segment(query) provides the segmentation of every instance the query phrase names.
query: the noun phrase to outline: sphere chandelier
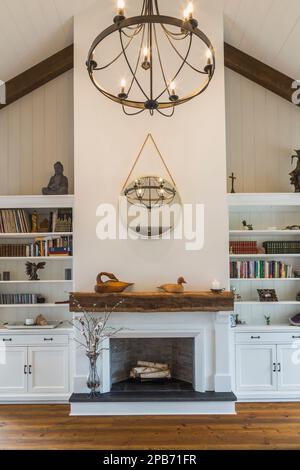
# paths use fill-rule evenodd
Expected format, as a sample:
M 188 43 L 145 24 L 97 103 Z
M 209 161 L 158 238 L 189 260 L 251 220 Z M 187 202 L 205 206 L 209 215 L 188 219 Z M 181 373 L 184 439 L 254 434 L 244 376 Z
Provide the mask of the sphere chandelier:
M 117 0 L 117 13 L 113 20 L 113 24 L 99 34 L 95 39 L 90 48 L 86 65 L 91 81 L 104 96 L 121 105 L 126 115 L 136 115 L 148 110 L 152 116 L 155 111 L 170 118 L 174 113 L 175 107 L 189 101 L 204 92 L 212 80 L 215 70 L 215 54 L 213 46 L 208 38 L 198 27 L 198 22 L 193 15 L 193 3 L 189 1 L 183 13 L 183 19 L 162 15 L 159 9 L 158 0 L 143 0 L 141 14 L 137 16 L 126 18 L 125 0 Z M 112 38 L 117 39 L 118 51 L 111 57 L 106 55 L 113 49 Z M 101 75 L 108 74 L 109 87 L 100 83 Z M 116 72 L 111 70 L 116 66 L 122 69 L 123 74 L 116 79 Z M 191 80 L 196 81 L 196 86 L 188 84 Z M 119 84 L 113 85 L 115 79 Z M 182 91 L 188 87 L 189 91 Z M 106 46 L 106 52 L 102 49 Z

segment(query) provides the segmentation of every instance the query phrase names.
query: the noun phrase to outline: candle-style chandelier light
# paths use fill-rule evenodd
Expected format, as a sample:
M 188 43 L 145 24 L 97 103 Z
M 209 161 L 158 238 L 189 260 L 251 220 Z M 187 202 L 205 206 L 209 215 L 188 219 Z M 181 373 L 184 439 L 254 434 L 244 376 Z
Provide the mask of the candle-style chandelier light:
M 152 116 L 155 110 L 165 116 L 172 117 L 176 106 L 187 102 L 204 92 L 209 85 L 215 70 L 215 54 L 213 46 L 208 38 L 198 27 L 198 22 L 193 16 L 193 3 L 189 1 L 183 13 L 183 20 L 161 14 L 158 5 L 158 0 L 143 0 L 141 14 L 137 16 L 126 18 L 125 0 L 117 0 L 117 14 L 114 18 L 114 23 L 98 35 L 91 46 L 88 54 L 87 67 L 90 78 L 95 86 L 103 95 L 121 105 L 125 114 L 130 115 L 136 115 L 148 110 Z M 107 85 L 100 83 L 101 75 L 107 81 Z M 123 74 L 116 79 L 116 74 L 120 74 L 120 68 Z

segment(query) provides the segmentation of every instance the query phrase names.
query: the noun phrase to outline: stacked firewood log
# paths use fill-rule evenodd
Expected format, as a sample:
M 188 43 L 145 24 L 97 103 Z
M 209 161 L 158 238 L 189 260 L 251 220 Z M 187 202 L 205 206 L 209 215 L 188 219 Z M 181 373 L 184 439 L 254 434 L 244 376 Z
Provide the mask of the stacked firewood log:
M 159 363 L 142 361 L 138 361 L 137 366 L 132 368 L 130 372 L 131 379 L 145 381 L 153 381 L 159 379 L 171 379 L 171 371 L 169 365 L 165 363 Z

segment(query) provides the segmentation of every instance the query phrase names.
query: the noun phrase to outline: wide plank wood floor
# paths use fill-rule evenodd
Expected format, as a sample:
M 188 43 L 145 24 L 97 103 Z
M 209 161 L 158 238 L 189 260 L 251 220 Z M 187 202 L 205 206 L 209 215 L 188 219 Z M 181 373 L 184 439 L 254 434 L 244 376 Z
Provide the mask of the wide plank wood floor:
M 189 449 L 193 450 L 266 449 L 300 449 L 300 403 L 278 404 L 238 404 L 236 416 L 183 416 L 131 417 L 68 417 L 69 407 L 64 405 L 8 405 L 0 406 L 0 450 L 20 449 L 81 450 L 133 450 L 144 449 L 148 450 Z

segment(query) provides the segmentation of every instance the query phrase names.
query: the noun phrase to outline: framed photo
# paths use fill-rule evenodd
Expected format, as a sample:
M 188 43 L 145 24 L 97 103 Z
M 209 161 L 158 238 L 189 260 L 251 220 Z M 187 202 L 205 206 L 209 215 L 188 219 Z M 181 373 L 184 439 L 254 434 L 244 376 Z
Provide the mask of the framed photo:
M 278 298 L 275 289 L 257 289 L 259 297 L 259 301 L 262 302 L 278 302 Z

